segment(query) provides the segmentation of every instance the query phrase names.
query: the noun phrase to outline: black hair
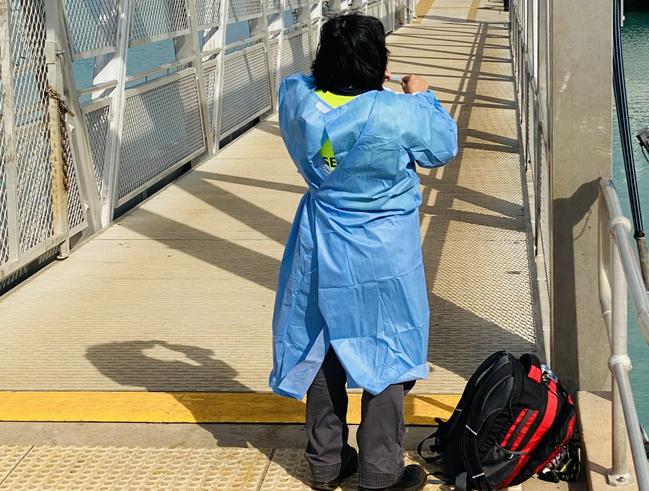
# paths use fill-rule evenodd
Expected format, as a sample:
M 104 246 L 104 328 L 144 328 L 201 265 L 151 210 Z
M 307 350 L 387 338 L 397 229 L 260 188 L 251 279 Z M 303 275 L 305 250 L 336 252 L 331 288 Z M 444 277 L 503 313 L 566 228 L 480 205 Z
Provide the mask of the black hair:
M 335 17 L 329 20 L 322 26 L 317 54 L 312 68 L 316 89 L 338 93 L 350 93 L 371 90 L 381 90 L 387 65 L 388 52 L 385 42 L 385 32 L 381 21 L 373 17 L 356 14 L 348 14 Z

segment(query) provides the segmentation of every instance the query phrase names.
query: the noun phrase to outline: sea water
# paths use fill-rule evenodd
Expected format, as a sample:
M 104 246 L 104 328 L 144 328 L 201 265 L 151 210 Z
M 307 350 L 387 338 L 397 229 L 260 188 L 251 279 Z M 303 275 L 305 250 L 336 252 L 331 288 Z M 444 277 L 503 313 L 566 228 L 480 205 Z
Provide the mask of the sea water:
M 644 219 L 645 231 L 649 231 L 649 162 L 645 159 L 635 136 L 641 129 L 649 125 L 649 11 L 626 12 L 622 35 L 626 82 L 627 86 L 631 131 L 634 138 L 633 145 L 635 156 L 639 193 Z M 649 347 L 640 332 L 630 303 L 629 310 L 629 350 L 633 365 L 631 380 L 641 422 L 649 430 Z M 613 177 L 625 214 L 631 218 L 629 202 L 615 109 L 612 109 L 613 143 Z

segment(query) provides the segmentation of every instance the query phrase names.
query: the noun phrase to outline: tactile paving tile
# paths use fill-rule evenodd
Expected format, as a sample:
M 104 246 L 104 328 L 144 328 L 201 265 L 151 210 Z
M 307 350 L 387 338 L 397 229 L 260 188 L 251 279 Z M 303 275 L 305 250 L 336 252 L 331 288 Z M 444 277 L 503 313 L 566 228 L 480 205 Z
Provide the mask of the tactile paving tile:
M 282 490 L 309 491 L 310 471 L 307 463 L 303 456 L 303 450 L 299 449 L 275 449 L 268 470 L 259 491 L 277 491 Z M 356 491 L 358 484 L 358 474 L 345 481 L 339 489 L 343 491 Z M 443 489 L 442 484 L 434 476 L 429 476 L 425 491 L 430 491 Z M 406 465 L 414 463 L 424 464 L 422 460 L 413 452 L 409 452 L 405 456 L 404 460 Z M 431 472 L 432 468 L 427 468 L 427 472 Z
M 303 457 L 304 450 L 300 449 L 275 449 L 271 459 L 271 463 L 260 488 L 260 491 L 264 491 L 285 490 L 306 491 L 311 489 L 308 484 L 310 479 L 310 473 L 307 462 Z M 349 490 L 356 489 L 356 478 L 354 478 L 344 483 L 343 490 Z
M 307 491 L 311 489 L 308 485 L 310 474 L 302 449 L 276 449 L 272 451 L 249 448 L 229 448 L 205 449 L 196 448 L 174 449 L 119 448 L 109 447 L 34 447 L 27 457 L 23 458 L 29 447 L 0 447 L 0 469 L 9 471 L 20 462 L 11 475 L 0 474 L 0 490 L 33 491 L 99 491 L 117 490 L 130 491 L 185 490 L 205 491 L 209 490 L 240 491 Z M 405 464 L 419 463 L 423 465 L 429 475 L 424 491 L 450 489 L 431 474 L 436 470 L 427 464 L 414 452 L 408 452 L 404 457 Z M 340 487 L 341 491 L 353 491 L 357 489 L 358 475 L 354 475 Z M 539 485 L 533 489 L 550 489 Z
M 25 446 L 0 446 L 0 482 L 5 479 L 8 474 L 14 469 L 20 461 L 27 453 L 31 447 Z
M 173 449 L 164 449 L 93 447 L 57 447 L 35 446 L 0 486 L 2 490 L 28 491 L 36 490 L 43 491 L 149 490 L 227 490 L 240 491 L 257 490 L 269 462 L 269 451 L 244 448 L 197 449 L 193 448 Z

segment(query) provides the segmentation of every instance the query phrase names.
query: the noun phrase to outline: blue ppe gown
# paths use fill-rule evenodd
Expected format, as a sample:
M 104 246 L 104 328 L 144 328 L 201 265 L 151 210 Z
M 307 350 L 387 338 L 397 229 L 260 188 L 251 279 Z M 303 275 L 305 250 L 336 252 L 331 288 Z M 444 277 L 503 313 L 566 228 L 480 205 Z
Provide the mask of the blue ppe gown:
M 292 159 L 308 185 L 308 190 L 300 201 L 281 263 L 273 319 L 273 366 L 269 385 L 277 394 L 302 399 L 318 371 L 329 348 L 333 347 L 348 376 L 348 386 L 362 388 L 377 395 L 389 385 L 427 377 L 429 310 L 421 250 L 419 212 L 421 200 L 415 163 L 428 168 L 444 165 L 457 154 L 457 127 L 431 91 L 410 95 L 383 90 L 366 92 L 334 110 L 316 95 L 312 77 L 294 75 L 282 80 L 279 96 L 279 120 L 282 137 Z M 332 172 L 319 153 L 327 138 L 331 141 L 338 167 Z

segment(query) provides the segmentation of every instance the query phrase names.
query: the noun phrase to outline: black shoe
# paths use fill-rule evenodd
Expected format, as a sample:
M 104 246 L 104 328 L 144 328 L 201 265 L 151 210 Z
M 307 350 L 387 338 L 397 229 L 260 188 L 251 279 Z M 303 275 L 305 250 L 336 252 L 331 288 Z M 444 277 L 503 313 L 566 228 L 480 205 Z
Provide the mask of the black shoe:
M 423 467 L 417 464 L 412 464 L 405 467 L 401 479 L 396 483 L 390 486 L 384 488 L 380 488 L 380 490 L 393 491 L 419 491 L 426 485 L 427 475 Z M 373 491 L 369 489 L 359 486 L 357 491 Z
M 320 491 L 332 491 L 338 488 L 343 481 L 356 473 L 358 469 L 358 454 L 356 450 L 349 446 L 351 452 L 347 461 L 346 461 L 339 474 L 336 478 L 329 481 L 318 481 L 312 480 L 311 485 L 312 489 Z

